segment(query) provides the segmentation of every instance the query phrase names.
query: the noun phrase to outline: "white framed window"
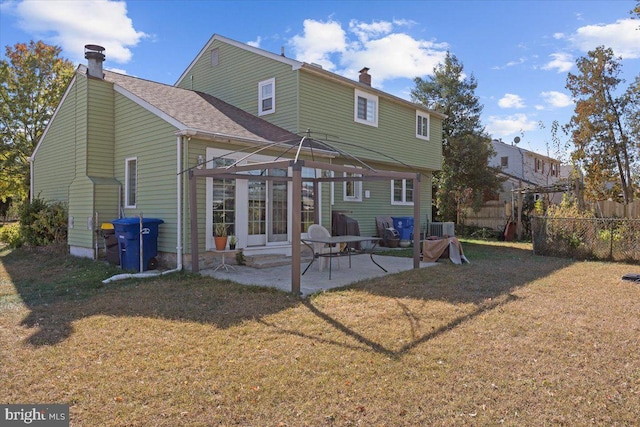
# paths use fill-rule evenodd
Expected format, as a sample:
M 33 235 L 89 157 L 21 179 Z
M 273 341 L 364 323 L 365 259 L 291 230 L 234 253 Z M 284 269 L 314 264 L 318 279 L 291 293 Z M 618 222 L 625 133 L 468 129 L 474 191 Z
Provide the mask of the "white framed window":
M 421 139 L 430 140 L 430 116 L 427 114 L 416 110 L 416 137 Z
M 509 160 L 508 156 L 504 156 L 500 158 L 501 162 L 501 167 L 503 168 L 507 168 L 509 167 L 509 163 L 508 160 Z
M 401 179 L 403 180 L 391 180 L 391 205 L 414 205 L 414 195 L 413 180 Z
M 136 208 L 138 187 L 137 184 L 137 157 L 134 157 L 125 159 L 125 208 Z
M 347 201 L 362 202 L 362 180 L 347 180 L 343 182 L 343 200 Z M 344 172 L 344 177 L 348 178 L 351 177 L 361 177 L 361 175 L 355 172 Z
M 378 125 L 378 97 L 356 89 L 355 91 L 354 104 L 354 121 L 360 123 L 377 127 Z
M 272 78 L 258 83 L 258 89 L 259 93 L 258 97 L 259 101 L 258 110 L 258 116 L 274 113 L 275 111 L 275 78 Z

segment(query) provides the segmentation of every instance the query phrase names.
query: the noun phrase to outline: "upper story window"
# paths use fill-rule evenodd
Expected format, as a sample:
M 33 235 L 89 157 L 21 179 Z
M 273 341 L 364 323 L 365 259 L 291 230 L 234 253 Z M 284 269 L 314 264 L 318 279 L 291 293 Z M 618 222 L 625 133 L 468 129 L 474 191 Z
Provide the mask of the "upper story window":
M 535 172 L 542 173 L 544 173 L 544 161 L 538 158 L 536 158 L 535 161 Z
M 391 205 L 414 205 L 414 197 L 413 180 L 401 179 L 403 180 L 391 180 Z
M 354 106 L 354 121 L 365 124 L 377 127 L 378 125 L 378 97 L 356 89 L 355 91 Z
M 125 159 L 125 208 L 135 208 L 137 201 L 137 157 Z
M 508 157 L 506 156 L 500 158 L 501 166 L 503 168 L 508 168 L 509 166 Z
M 416 112 L 416 137 L 421 139 L 430 140 L 430 115 L 417 111 Z
M 555 163 L 551 163 L 550 166 L 550 170 L 551 176 L 558 176 L 558 165 Z
M 362 180 L 348 180 L 343 183 L 344 194 L 343 199 L 345 201 L 355 201 L 359 202 L 362 201 Z M 361 177 L 361 175 L 357 173 L 345 172 L 344 175 L 346 177 Z
M 271 78 L 271 79 L 259 82 L 259 97 L 258 116 L 269 114 L 275 112 L 275 78 Z

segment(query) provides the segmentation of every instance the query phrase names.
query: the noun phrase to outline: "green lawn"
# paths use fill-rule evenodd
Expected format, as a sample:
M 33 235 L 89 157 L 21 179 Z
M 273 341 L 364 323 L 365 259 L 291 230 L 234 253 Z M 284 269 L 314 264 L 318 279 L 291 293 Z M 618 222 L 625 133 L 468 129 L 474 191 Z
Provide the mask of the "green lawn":
M 71 425 L 94 426 L 242 426 L 591 425 L 637 425 L 640 410 L 640 285 L 619 280 L 624 273 L 640 272 L 639 266 L 598 262 L 582 262 L 533 256 L 530 245 L 463 241 L 463 247 L 471 263 L 459 267 L 444 261 L 435 267 L 388 276 L 303 299 L 273 290 L 242 286 L 185 273 L 150 279 L 100 283 L 118 270 L 100 263 L 77 259 L 52 251 L 0 251 L 0 400 L 7 403 L 70 403 Z

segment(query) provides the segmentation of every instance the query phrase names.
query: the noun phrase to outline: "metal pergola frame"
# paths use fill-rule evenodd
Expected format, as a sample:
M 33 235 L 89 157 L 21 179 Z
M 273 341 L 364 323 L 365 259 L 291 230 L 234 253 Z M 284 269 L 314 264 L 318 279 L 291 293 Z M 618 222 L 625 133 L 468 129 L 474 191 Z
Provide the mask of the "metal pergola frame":
M 421 174 L 417 172 L 406 172 L 374 169 L 354 157 L 351 158 L 367 167 L 355 169 L 351 166 L 311 160 L 299 159 L 300 150 L 304 137 L 294 159 L 284 159 L 240 165 L 236 163 L 228 166 L 210 169 L 192 168 L 188 170 L 189 184 L 189 204 L 192 271 L 198 273 L 199 267 L 197 193 L 198 178 L 243 179 L 292 182 L 292 227 L 291 292 L 295 295 L 300 295 L 301 269 L 301 243 L 296 241 L 301 237 L 301 210 L 294 207 L 301 205 L 302 181 L 313 182 L 315 207 L 319 205 L 318 183 L 323 182 L 363 181 L 404 179 L 413 181 L 414 207 L 413 212 L 414 222 L 413 239 L 413 269 L 420 268 L 420 231 L 421 203 L 420 190 Z M 359 176 L 339 176 L 329 177 L 322 173 L 316 178 L 301 177 L 303 167 L 318 169 L 322 171 L 345 172 L 352 174 L 356 171 Z M 292 169 L 292 177 L 271 176 L 267 174 L 255 175 L 248 175 L 247 172 L 274 169 Z M 319 224 L 319 213 L 316 208 L 314 221 Z

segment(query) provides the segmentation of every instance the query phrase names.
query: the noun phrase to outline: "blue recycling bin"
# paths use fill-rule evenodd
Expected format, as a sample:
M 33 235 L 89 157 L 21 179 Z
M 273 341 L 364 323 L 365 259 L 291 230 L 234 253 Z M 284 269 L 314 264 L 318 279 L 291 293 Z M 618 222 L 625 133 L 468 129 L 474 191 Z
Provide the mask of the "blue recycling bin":
M 392 217 L 394 228 L 398 231 L 400 240 L 412 240 L 414 222 L 414 218 L 409 216 L 405 216 L 403 217 Z
M 118 241 L 118 248 L 121 268 L 125 270 L 140 271 L 140 233 L 142 233 L 143 271 L 157 268 L 157 246 L 158 230 L 159 224 L 165 223 L 162 219 L 154 218 L 143 218 L 141 228 L 140 218 L 134 217 L 118 219 L 111 221 L 115 229 L 115 235 Z

